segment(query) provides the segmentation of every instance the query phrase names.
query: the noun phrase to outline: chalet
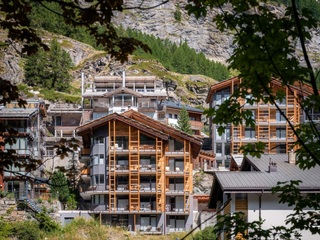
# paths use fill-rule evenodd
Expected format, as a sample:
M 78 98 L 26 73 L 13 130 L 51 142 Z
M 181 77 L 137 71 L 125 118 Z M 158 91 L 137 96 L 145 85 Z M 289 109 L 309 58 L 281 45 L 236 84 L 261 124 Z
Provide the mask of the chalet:
M 212 148 L 215 154 L 218 165 L 222 165 L 229 168 L 232 154 L 239 154 L 239 148 L 244 145 L 260 141 L 266 144 L 265 153 L 273 154 L 278 153 L 287 153 L 292 147 L 296 139 L 290 126 L 286 119 L 281 115 L 279 110 L 273 104 L 261 102 L 252 104 L 249 104 L 246 99 L 238 99 L 244 110 L 251 110 L 256 124 L 255 128 L 249 127 L 245 125 L 236 125 L 232 124 L 226 127 L 225 132 L 221 135 L 218 134 L 218 126 L 210 121 L 211 125 Z M 306 86 L 302 88 L 297 86 L 283 87 L 280 81 L 274 79 L 271 83 L 273 92 L 282 90 L 284 94 L 282 101 L 277 100 L 277 104 L 281 110 L 285 112 L 287 118 L 294 127 L 307 119 L 298 102 L 303 97 L 312 94 L 310 87 Z M 230 97 L 234 90 L 239 88 L 242 80 L 237 77 L 232 78 L 212 85 L 209 90 L 206 101 L 210 104 L 210 108 L 218 108 L 220 104 Z M 320 113 L 311 112 L 310 116 L 312 120 L 319 120 Z
M 82 160 L 87 166 L 88 171 L 83 175 L 80 193 L 87 207 L 81 210 L 81 215 L 97 218 L 104 224 L 117 225 L 133 231 L 138 231 L 149 234 L 160 234 L 181 231 L 188 231 L 194 224 L 194 213 L 197 202 L 193 197 L 193 182 L 192 178 L 193 164 L 198 155 L 202 145 L 202 140 L 193 136 L 184 133 L 131 109 L 122 113 L 113 113 L 87 123 L 76 129 L 78 135 L 83 137 L 83 145 Z M 70 212 L 66 211 L 61 214 L 63 223 L 74 217 L 79 216 L 80 212 Z

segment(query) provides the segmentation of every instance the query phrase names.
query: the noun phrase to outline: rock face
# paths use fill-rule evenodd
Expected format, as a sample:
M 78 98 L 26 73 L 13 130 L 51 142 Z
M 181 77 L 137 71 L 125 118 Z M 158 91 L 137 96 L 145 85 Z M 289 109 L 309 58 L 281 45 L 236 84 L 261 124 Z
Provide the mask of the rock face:
M 204 53 L 208 59 L 220 62 L 225 64 L 227 59 L 231 56 L 234 48 L 232 35 L 220 32 L 212 21 L 213 17 L 217 14 L 218 10 L 210 10 L 205 18 L 196 19 L 194 16 L 189 16 L 185 10 L 186 0 L 173 0 L 161 5 L 164 0 L 153 0 L 149 1 L 133 0 L 126 0 L 125 3 L 127 7 L 132 9 L 116 15 L 115 22 L 125 28 L 135 29 L 147 34 L 153 35 L 162 39 L 167 39 L 178 44 L 182 41 L 186 41 L 190 47 L 195 49 L 198 52 Z M 317 29 L 310 34 L 313 36 L 312 41 L 307 43 L 307 48 L 310 53 L 311 60 L 314 68 L 319 70 L 320 62 L 317 55 L 320 51 L 320 31 Z M 277 14 L 283 14 L 284 12 L 280 6 L 270 6 L 270 9 Z M 180 21 L 175 18 L 175 12 L 181 12 L 181 19 Z M 153 6 L 159 6 L 146 10 L 141 9 Z M 135 8 L 140 5 L 140 9 Z M 297 48 L 300 53 L 299 47 Z
M 154 6 L 159 6 L 147 10 L 143 10 L 135 8 L 122 12 L 116 12 L 114 20 L 116 24 L 125 28 L 131 28 L 164 39 L 168 39 L 178 44 L 185 41 L 198 52 L 202 52 L 210 59 L 223 63 L 230 57 L 234 48 L 232 44 L 232 36 L 226 33 L 223 34 L 218 31 L 212 21 L 212 19 L 217 12 L 216 10 L 209 11 L 207 17 L 198 19 L 193 16 L 189 16 L 185 10 L 186 0 L 175 0 L 162 4 L 163 0 L 152 0 L 148 1 L 134 0 L 125 0 L 126 7 L 136 7 L 143 3 L 140 8 L 146 8 Z M 93 77 L 99 75 L 121 75 L 122 71 L 128 69 L 135 62 L 129 61 L 123 65 L 110 59 L 105 53 L 97 51 L 87 45 L 65 37 L 57 36 L 48 32 L 43 38 L 45 43 L 54 38 L 58 38 L 61 45 L 70 55 L 76 68 L 72 73 L 75 80 L 80 83 L 82 71 L 88 81 L 93 80 Z M 0 48 L 0 55 L 1 59 L 0 66 L 0 77 L 9 80 L 14 83 L 21 83 L 24 79 L 23 67 L 25 59 L 21 58 L 20 52 L 21 48 L 18 43 L 5 48 Z M 168 95 L 173 98 L 177 99 L 185 95 L 189 103 L 197 105 L 204 103 L 208 88 L 208 85 L 201 85 L 202 78 L 194 75 L 186 82 L 185 86 L 178 86 L 176 82 L 170 83 L 171 79 L 165 79 L 168 83 Z M 320 31 L 316 30 L 311 33 L 314 37 L 307 46 L 310 53 L 311 61 L 315 69 L 319 69 L 320 65 L 318 54 L 320 51 Z M 6 41 L 4 32 L 0 30 L 0 39 L 3 43 Z M 281 13 L 281 9 L 274 8 L 274 10 Z M 181 14 L 178 18 L 177 13 Z
M 193 16 L 189 16 L 184 8 L 187 1 L 173 0 L 175 1 L 170 1 L 158 7 L 147 10 L 134 9 L 123 13 L 119 13 L 116 15 L 115 22 L 125 28 L 129 28 L 142 31 L 144 33 L 156 36 L 162 39 L 167 39 L 178 44 L 182 42 L 186 41 L 190 47 L 194 49 L 198 52 L 202 52 L 210 59 L 224 63 L 225 63 L 227 58 L 229 58 L 232 51 L 232 37 L 226 34 L 222 34 L 216 29 L 215 25 L 211 22 L 212 17 L 215 13 L 215 11 L 210 12 L 206 18 L 197 19 Z M 154 0 L 150 1 L 144 1 L 141 7 L 146 8 L 161 4 L 162 0 Z M 128 0 L 124 3 L 129 7 L 135 7 L 140 5 L 142 1 L 134 0 Z M 181 20 L 177 20 L 175 17 L 175 12 L 181 13 Z

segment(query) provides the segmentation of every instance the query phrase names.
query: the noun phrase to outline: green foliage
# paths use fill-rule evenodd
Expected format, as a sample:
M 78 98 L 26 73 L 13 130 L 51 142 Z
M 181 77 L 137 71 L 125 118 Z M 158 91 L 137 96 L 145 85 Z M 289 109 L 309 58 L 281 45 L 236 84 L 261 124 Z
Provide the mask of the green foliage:
M 77 209 L 77 205 L 76 196 L 75 194 L 71 194 L 68 196 L 67 203 L 67 209 L 69 210 L 73 210 Z
M 144 34 L 138 31 L 127 29 L 125 30 L 120 27 L 119 31 L 122 35 L 127 36 L 131 38 L 135 38 L 143 42 L 149 46 L 152 52 L 146 52 L 141 49 L 137 49 L 134 53 L 135 55 L 143 57 L 147 59 L 155 59 L 161 63 L 165 67 L 171 71 L 184 74 L 199 74 L 207 76 L 215 79 L 219 81 L 228 78 L 230 75 L 228 69 L 223 64 L 209 60 L 205 56 L 203 53 L 198 53 L 193 49 L 190 48 L 186 42 L 181 43 L 179 46 L 173 43 L 168 40 L 162 40 L 151 35 Z
M 41 50 L 36 54 L 33 55 L 28 58 L 25 67 L 26 83 L 32 86 L 41 86 L 50 89 L 58 91 L 63 91 L 67 90 L 72 79 L 69 71 L 73 65 L 70 55 L 66 51 L 61 48 L 56 40 L 52 40 L 50 44 L 50 51 Z
M 80 96 L 75 94 L 71 94 L 59 92 L 52 90 L 45 89 L 41 89 L 40 92 L 44 99 L 54 102 L 57 101 L 61 101 L 69 103 L 80 103 L 81 99 L 81 97 Z
M 176 127 L 176 129 L 180 130 L 188 134 L 193 134 L 191 127 L 189 115 L 187 109 L 184 107 L 182 107 L 178 119 Z
M 177 22 L 181 22 L 182 16 L 181 11 L 179 7 L 179 5 L 174 12 L 174 17 Z
M 69 188 L 67 179 L 63 172 L 59 171 L 55 171 L 52 177 L 50 184 L 52 196 L 54 198 L 56 198 L 63 203 L 66 203 L 69 196 Z
M 37 222 L 35 221 L 26 221 L 22 222 L 15 222 L 12 227 L 12 235 L 18 239 L 21 240 L 38 240 L 42 239 L 41 235 L 41 231 Z
M 12 232 L 12 225 L 9 223 L 0 219 L 0 240 L 8 239 L 9 237 Z
M 274 105 L 286 120 L 297 140 L 295 144 L 297 162 L 302 169 L 310 168 L 320 164 L 319 144 L 320 140 L 319 124 L 315 120 L 311 113 L 320 113 L 319 81 L 316 77 L 318 70 L 313 69 L 308 55 L 306 43 L 310 41 L 312 37 L 310 33 L 318 28 L 320 19 L 319 14 L 320 5 L 315 1 L 278 1 L 286 4 L 285 15 L 272 10 L 269 4 L 275 4 L 265 0 L 235 1 L 205 1 L 191 0 L 187 6 L 188 14 L 193 14 L 197 17 L 206 16 L 208 10 L 218 6 L 222 11 L 213 19 L 219 30 L 233 33 L 235 49 L 232 56 L 228 60 L 230 68 L 238 71 L 241 83 L 231 95 L 229 99 L 225 101 L 217 108 L 206 111 L 207 115 L 212 118 L 214 123 L 220 126 L 218 130 L 221 135 L 226 124 L 243 125 L 243 120 L 246 126 L 255 127 L 255 123 L 250 112 L 240 105 L 238 99 L 246 99 L 246 107 L 261 102 Z M 245 239 L 274 238 L 286 239 L 299 238 L 301 230 L 307 230 L 314 234 L 320 234 L 319 228 L 314 227 L 319 220 L 317 212 L 319 208 L 319 194 L 302 194 L 298 188 L 300 181 L 293 181 L 289 183 L 279 183 L 273 192 L 279 194 L 280 203 L 285 203 L 293 207 L 293 213 L 287 216 L 285 226 L 279 226 L 268 229 L 261 229 L 262 221 L 249 222 L 239 213 L 219 217 L 215 228 L 216 232 L 222 231 L 231 236 L 236 236 L 240 232 Z M 308 90 L 308 94 L 301 97 L 295 97 L 296 104 L 301 107 L 300 115 L 306 116 L 307 121 L 299 126 L 291 123 L 289 114 L 278 106 L 277 101 L 283 99 L 284 92 L 274 90 L 272 82 L 276 79 L 281 82 L 282 86 L 287 87 L 290 92 L 294 86 L 302 91 Z M 242 147 L 243 152 L 258 157 L 264 150 L 264 143 L 255 143 Z
M 43 212 L 37 214 L 36 217 L 36 218 L 38 222 L 39 228 L 43 231 L 50 233 L 58 231 L 60 228 L 60 226 L 49 216 L 47 212 L 43 211 Z
M 212 226 L 208 227 L 206 227 L 206 228 L 202 230 L 197 232 L 193 237 L 192 239 L 195 240 L 215 240 L 216 238 L 214 232 L 214 227 Z

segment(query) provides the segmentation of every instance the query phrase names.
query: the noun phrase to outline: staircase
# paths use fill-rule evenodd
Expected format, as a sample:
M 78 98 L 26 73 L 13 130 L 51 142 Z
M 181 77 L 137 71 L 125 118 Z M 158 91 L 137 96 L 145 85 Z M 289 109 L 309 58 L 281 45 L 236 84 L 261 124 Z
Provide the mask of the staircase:
M 41 213 L 42 211 L 42 210 L 32 199 L 28 198 L 27 198 L 25 200 L 26 205 L 33 211 L 36 213 Z

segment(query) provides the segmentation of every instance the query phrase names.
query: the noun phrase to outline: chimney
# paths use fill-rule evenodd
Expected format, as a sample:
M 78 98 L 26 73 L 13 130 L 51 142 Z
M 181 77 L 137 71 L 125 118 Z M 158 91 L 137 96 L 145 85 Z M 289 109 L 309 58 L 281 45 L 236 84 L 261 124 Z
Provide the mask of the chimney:
M 288 162 L 291 164 L 295 165 L 296 163 L 296 159 L 295 154 L 293 150 L 294 149 L 291 149 L 288 154 Z
M 269 166 L 268 167 L 269 173 L 273 172 L 277 172 L 277 164 L 275 162 L 274 163 L 270 157 L 269 159 Z

